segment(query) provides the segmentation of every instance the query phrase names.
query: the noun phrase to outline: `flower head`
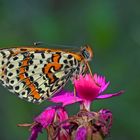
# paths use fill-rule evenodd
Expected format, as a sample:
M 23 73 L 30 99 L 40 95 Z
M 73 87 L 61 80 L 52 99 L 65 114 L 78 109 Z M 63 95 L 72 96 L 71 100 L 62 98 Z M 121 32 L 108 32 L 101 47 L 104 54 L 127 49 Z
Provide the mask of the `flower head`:
M 63 107 L 59 106 L 52 106 L 50 107 L 49 107 L 46 109 L 39 115 L 34 119 L 34 121 L 41 124 L 43 128 L 45 128 L 51 124 L 55 122 L 55 123 L 64 121 L 65 120 L 68 118 L 67 112 L 65 111 Z
M 46 108 L 43 112 L 34 119 L 34 121 L 41 124 L 43 128 L 44 128 L 52 123 L 54 119 L 55 113 L 55 107 L 51 107 L 53 106 Z
M 97 99 L 103 99 L 110 98 L 114 96 L 117 96 L 123 93 L 123 91 L 121 91 L 117 93 L 109 94 L 105 94 L 104 92 L 107 88 L 110 82 L 106 82 L 105 77 L 94 74 L 94 77 L 88 74 L 84 76 L 80 75 L 79 78 L 74 80 L 74 84 L 76 91 L 76 96 L 75 96 L 74 92 L 67 92 L 63 91 L 49 100 L 56 103 L 62 102 L 63 106 L 52 106 L 47 108 L 39 115 L 34 119 L 34 123 L 32 124 L 23 124 L 18 126 L 30 126 L 31 128 L 31 134 L 29 140 L 36 140 L 38 136 L 39 133 L 43 131 L 41 130 L 46 128 L 47 132 L 48 139 L 53 139 L 60 140 L 58 139 L 68 140 L 72 139 L 79 140 L 94 139 L 98 139 L 102 140 L 103 139 L 107 136 L 112 125 L 112 115 L 111 111 L 104 109 L 102 109 L 98 112 L 91 112 L 89 108 L 90 108 L 90 106 L 91 102 Z M 64 106 L 70 104 L 77 103 L 75 102 L 80 102 L 80 112 L 75 115 L 71 117 L 68 117 L 67 112 L 64 110 Z
M 60 102 L 63 103 L 63 106 L 77 102 L 83 102 L 87 110 L 88 108 L 89 110 L 90 103 L 95 100 L 98 99 L 103 99 L 110 98 L 116 96 L 117 96 L 123 93 L 123 91 L 117 92 L 118 93 L 109 94 L 105 94 L 104 92 L 107 88 L 108 87 L 110 82 L 106 82 L 105 77 L 101 76 L 99 76 L 96 74 L 93 75 L 95 76 L 92 76 L 88 74 L 87 74 L 84 76 L 80 75 L 79 78 L 74 80 L 74 85 L 76 89 L 76 95 L 75 97 L 73 92 L 63 92 L 63 94 L 61 94 L 52 98 L 51 97 L 51 101 L 55 102 L 56 103 Z
M 96 96 L 97 98 L 99 94 L 100 94 L 108 87 L 109 83 L 108 81 L 106 84 L 105 77 L 99 76 L 96 74 L 92 77 L 91 75 L 87 74 L 87 76 L 86 74 L 84 78 L 81 74 L 79 78 L 74 80 L 74 83 L 77 93 L 78 96 L 83 99 L 86 100 L 92 101 L 96 99 Z
M 102 140 L 109 134 L 109 131 L 112 125 L 112 115 L 111 111 L 110 111 L 106 109 L 103 109 L 98 112 L 90 112 L 86 110 L 84 110 L 80 111 L 77 115 L 71 117 L 71 119 L 69 116 L 69 120 L 70 132 L 74 132 L 72 133 L 73 139 L 78 140 L 85 140 L 89 139 Z M 71 131 L 71 128 L 75 128 L 73 129 Z
M 36 124 L 32 126 L 31 130 L 31 134 L 29 138 L 29 140 L 36 140 L 38 136 L 39 133 L 42 132 L 42 128 L 41 124 Z
M 42 130 L 43 128 L 48 129 L 46 130 L 50 133 L 48 135 L 51 137 L 55 136 L 53 131 L 52 133 L 52 127 L 57 127 L 57 123 L 59 124 L 60 123 L 68 119 L 68 117 L 67 113 L 64 109 L 63 107 L 59 106 L 51 106 L 46 109 L 39 115 L 34 119 L 34 123 L 30 124 L 18 124 L 18 126 L 31 127 L 31 134 L 29 138 L 29 140 L 36 140 L 38 136 L 39 133 L 43 131 Z M 63 129 L 62 128 L 60 132 L 60 130 L 56 131 L 57 135 L 58 135 L 62 138 L 68 137 L 67 136 L 67 131 Z M 64 127 L 68 125 L 68 123 L 63 124 L 65 125 L 61 125 Z M 55 124 L 56 126 L 54 126 Z M 61 133 L 61 137 L 60 135 Z

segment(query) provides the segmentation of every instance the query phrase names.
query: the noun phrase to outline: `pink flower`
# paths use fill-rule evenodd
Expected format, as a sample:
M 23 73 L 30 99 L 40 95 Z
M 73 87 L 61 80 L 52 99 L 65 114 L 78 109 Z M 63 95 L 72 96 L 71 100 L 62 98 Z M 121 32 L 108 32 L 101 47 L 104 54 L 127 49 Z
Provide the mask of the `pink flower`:
M 93 77 L 91 75 L 87 74 L 84 78 L 81 74 L 79 78 L 80 79 L 75 79 L 74 83 L 77 93 L 78 97 L 82 98 L 83 100 L 92 101 L 96 99 L 103 99 L 112 97 L 120 94 L 120 92 L 112 94 L 103 94 L 103 93 L 107 88 L 109 86 L 110 82 L 106 82 L 105 77 L 101 76 L 99 76 L 96 74 L 95 73 Z M 122 91 L 121 92 L 122 94 Z
M 90 103 L 95 100 L 98 99 L 103 99 L 110 98 L 116 96 L 117 96 L 123 93 L 125 91 L 120 91 L 116 93 L 110 94 L 105 94 L 104 92 L 107 88 L 108 87 L 110 82 L 106 82 L 105 77 L 101 76 L 99 76 L 96 74 L 93 75 L 95 76 L 92 76 L 88 74 L 87 74 L 84 76 L 80 75 L 79 78 L 74 80 L 74 85 L 76 89 L 76 95 L 75 97 L 73 92 L 65 92 L 65 94 L 59 95 L 52 98 L 51 101 L 55 102 L 56 103 L 60 102 L 64 105 L 63 106 L 77 102 L 81 102 L 82 101 L 86 107 L 86 109 L 89 109 Z
M 75 103 L 75 102 L 79 102 L 83 100 L 82 99 L 76 96 L 75 97 L 73 92 L 66 91 L 62 91 L 60 94 L 51 98 L 50 101 L 57 103 L 62 103 L 63 105 L 64 106 Z
M 94 77 L 88 74 L 84 76 L 80 75 L 79 78 L 74 80 L 74 84 L 76 91 L 76 95 L 72 92 L 66 92 L 62 91 L 60 94 L 50 99 L 53 102 L 57 103 L 62 102 L 63 106 L 78 102 L 80 102 L 81 112 L 80 112 L 76 115 L 72 117 L 68 117 L 67 113 L 62 106 L 53 106 L 49 107 L 46 109 L 39 115 L 34 119 L 34 123 L 31 125 L 31 135 L 29 139 L 30 140 L 36 140 L 38 136 L 38 134 L 43 131 L 41 130 L 44 128 L 48 131 L 48 136 L 57 140 L 62 139 L 70 139 L 72 130 L 73 131 L 75 131 L 74 135 L 75 140 L 85 140 L 89 137 L 101 137 L 101 133 L 104 136 L 108 135 L 110 129 L 112 125 L 112 114 L 109 110 L 103 109 L 98 112 L 99 113 L 91 112 L 89 110 L 91 102 L 97 99 L 103 99 L 110 98 L 116 96 L 117 96 L 123 93 L 123 91 L 111 94 L 105 94 L 104 92 L 107 88 L 109 86 L 109 82 L 106 82 L 105 77 L 94 74 Z M 85 116 L 88 118 L 86 124 L 85 126 L 85 119 L 83 119 Z M 92 126 L 91 124 L 88 120 L 94 120 Z M 25 124 L 21 126 L 30 126 Z M 71 129 L 74 128 L 76 129 Z
M 38 133 L 43 131 L 42 130 L 44 127 L 45 129 L 51 125 L 55 124 L 56 123 L 60 123 L 68 119 L 68 117 L 67 113 L 64 109 L 63 107 L 59 106 L 52 106 L 50 107 L 49 107 L 46 109 L 39 115 L 34 119 L 34 123 L 31 128 L 31 134 L 29 140 L 36 140 L 38 136 Z M 65 136 L 66 134 L 64 133 L 63 135 Z
M 106 109 L 102 109 L 98 112 L 99 116 L 99 120 L 104 120 L 104 125 L 102 125 L 101 130 L 103 131 L 104 135 L 108 135 L 110 128 L 111 130 L 112 124 L 112 120 L 113 116 L 112 118 L 112 112 L 110 110 Z
M 104 139 L 109 133 L 109 131 L 112 125 L 112 115 L 111 111 L 107 110 L 108 109 L 103 109 L 98 112 L 92 112 L 85 110 L 80 110 L 76 115 L 70 116 L 67 118 L 68 116 L 64 113 L 66 113 L 63 109 L 62 107 L 50 107 L 47 109 L 38 116 L 32 124 L 18 124 L 18 126 L 29 127 L 30 127 L 31 133 L 31 134 L 28 140 L 37 140 L 38 134 L 44 132 L 43 129 L 45 129 L 47 130 L 47 139 L 54 140 L 78 140 L 97 139 Z M 55 118 L 54 116 L 51 122 L 50 119 L 48 124 L 48 121 L 46 126 L 45 124 L 45 128 L 42 125 L 42 120 L 44 126 L 44 121 L 47 119 L 44 117 L 48 117 L 49 112 L 47 111 L 51 111 L 51 109 L 56 109 L 56 113 L 55 114 L 52 112 L 53 115 L 55 115 Z M 57 110 L 59 113 L 61 114 L 57 114 Z
M 47 127 L 49 125 L 53 122 L 55 114 L 55 109 L 56 111 L 55 107 L 51 106 L 52 107 L 49 107 L 46 109 L 39 115 L 34 119 L 35 121 L 36 122 L 41 124 L 43 128 Z
M 28 140 L 36 140 L 40 131 L 41 134 L 42 130 L 42 126 L 39 124 L 34 125 L 31 129 L 31 134 Z
M 83 126 L 82 126 L 77 129 L 75 139 L 78 140 L 86 140 L 87 131 L 85 127 Z
M 93 77 L 91 75 L 87 74 L 84 78 L 81 74 L 79 78 L 74 80 L 74 84 L 77 92 L 78 97 L 79 97 L 85 100 L 91 101 L 95 100 L 98 95 L 100 94 L 108 87 L 109 83 L 108 81 L 106 84 L 105 77 L 99 76 L 98 77 L 96 73 Z
M 67 119 L 68 119 L 68 117 L 67 113 L 64 109 L 63 107 L 59 106 L 52 106 L 50 107 L 49 107 L 46 109 L 39 115 L 34 119 L 35 121 L 36 122 L 41 124 L 43 128 L 45 128 L 49 125 L 57 121 L 57 122 L 61 122 Z

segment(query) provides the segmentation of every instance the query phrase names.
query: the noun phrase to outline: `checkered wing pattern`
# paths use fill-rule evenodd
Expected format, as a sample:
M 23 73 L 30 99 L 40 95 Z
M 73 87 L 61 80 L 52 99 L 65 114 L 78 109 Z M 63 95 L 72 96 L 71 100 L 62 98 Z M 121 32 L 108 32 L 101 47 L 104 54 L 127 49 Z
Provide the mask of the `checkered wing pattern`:
M 67 52 L 59 50 L 53 50 L 44 48 L 40 48 L 20 47 L 22 48 L 1 49 L 0 52 L 0 79 L 1 83 L 17 96 L 30 102 L 36 103 L 40 103 L 46 99 L 51 97 L 53 95 L 61 90 L 67 82 L 70 79 L 74 76 L 80 73 L 80 68 L 84 69 L 85 65 L 82 61 L 81 56 L 77 54 Z

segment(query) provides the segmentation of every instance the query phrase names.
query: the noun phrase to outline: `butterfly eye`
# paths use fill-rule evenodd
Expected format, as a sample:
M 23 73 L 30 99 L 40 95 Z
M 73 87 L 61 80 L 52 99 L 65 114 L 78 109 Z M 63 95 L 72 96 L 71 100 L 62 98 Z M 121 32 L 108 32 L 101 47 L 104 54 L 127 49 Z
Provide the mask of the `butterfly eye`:
M 82 49 L 81 52 L 82 56 L 87 60 L 89 61 L 91 57 L 89 52 L 86 47 Z
M 90 46 L 87 45 L 82 48 L 81 49 L 81 53 L 85 60 L 90 61 L 93 56 L 93 54 L 92 50 Z
M 83 55 L 85 59 L 89 59 L 90 55 L 89 56 L 89 51 L 88 53 L 86 49 L 83 49 L 82 54 Z

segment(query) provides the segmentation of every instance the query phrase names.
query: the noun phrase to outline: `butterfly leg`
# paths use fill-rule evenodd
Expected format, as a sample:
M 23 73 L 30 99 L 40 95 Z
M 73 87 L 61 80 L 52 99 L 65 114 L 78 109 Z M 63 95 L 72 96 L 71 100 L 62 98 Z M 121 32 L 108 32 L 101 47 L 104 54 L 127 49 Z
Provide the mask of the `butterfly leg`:
M 74 85 L 74 95 L 76 98 L 76 89 Z
M 88 63 L 89 62 L 86 63 L 91 76 L 93 75 L 90 67 Z

